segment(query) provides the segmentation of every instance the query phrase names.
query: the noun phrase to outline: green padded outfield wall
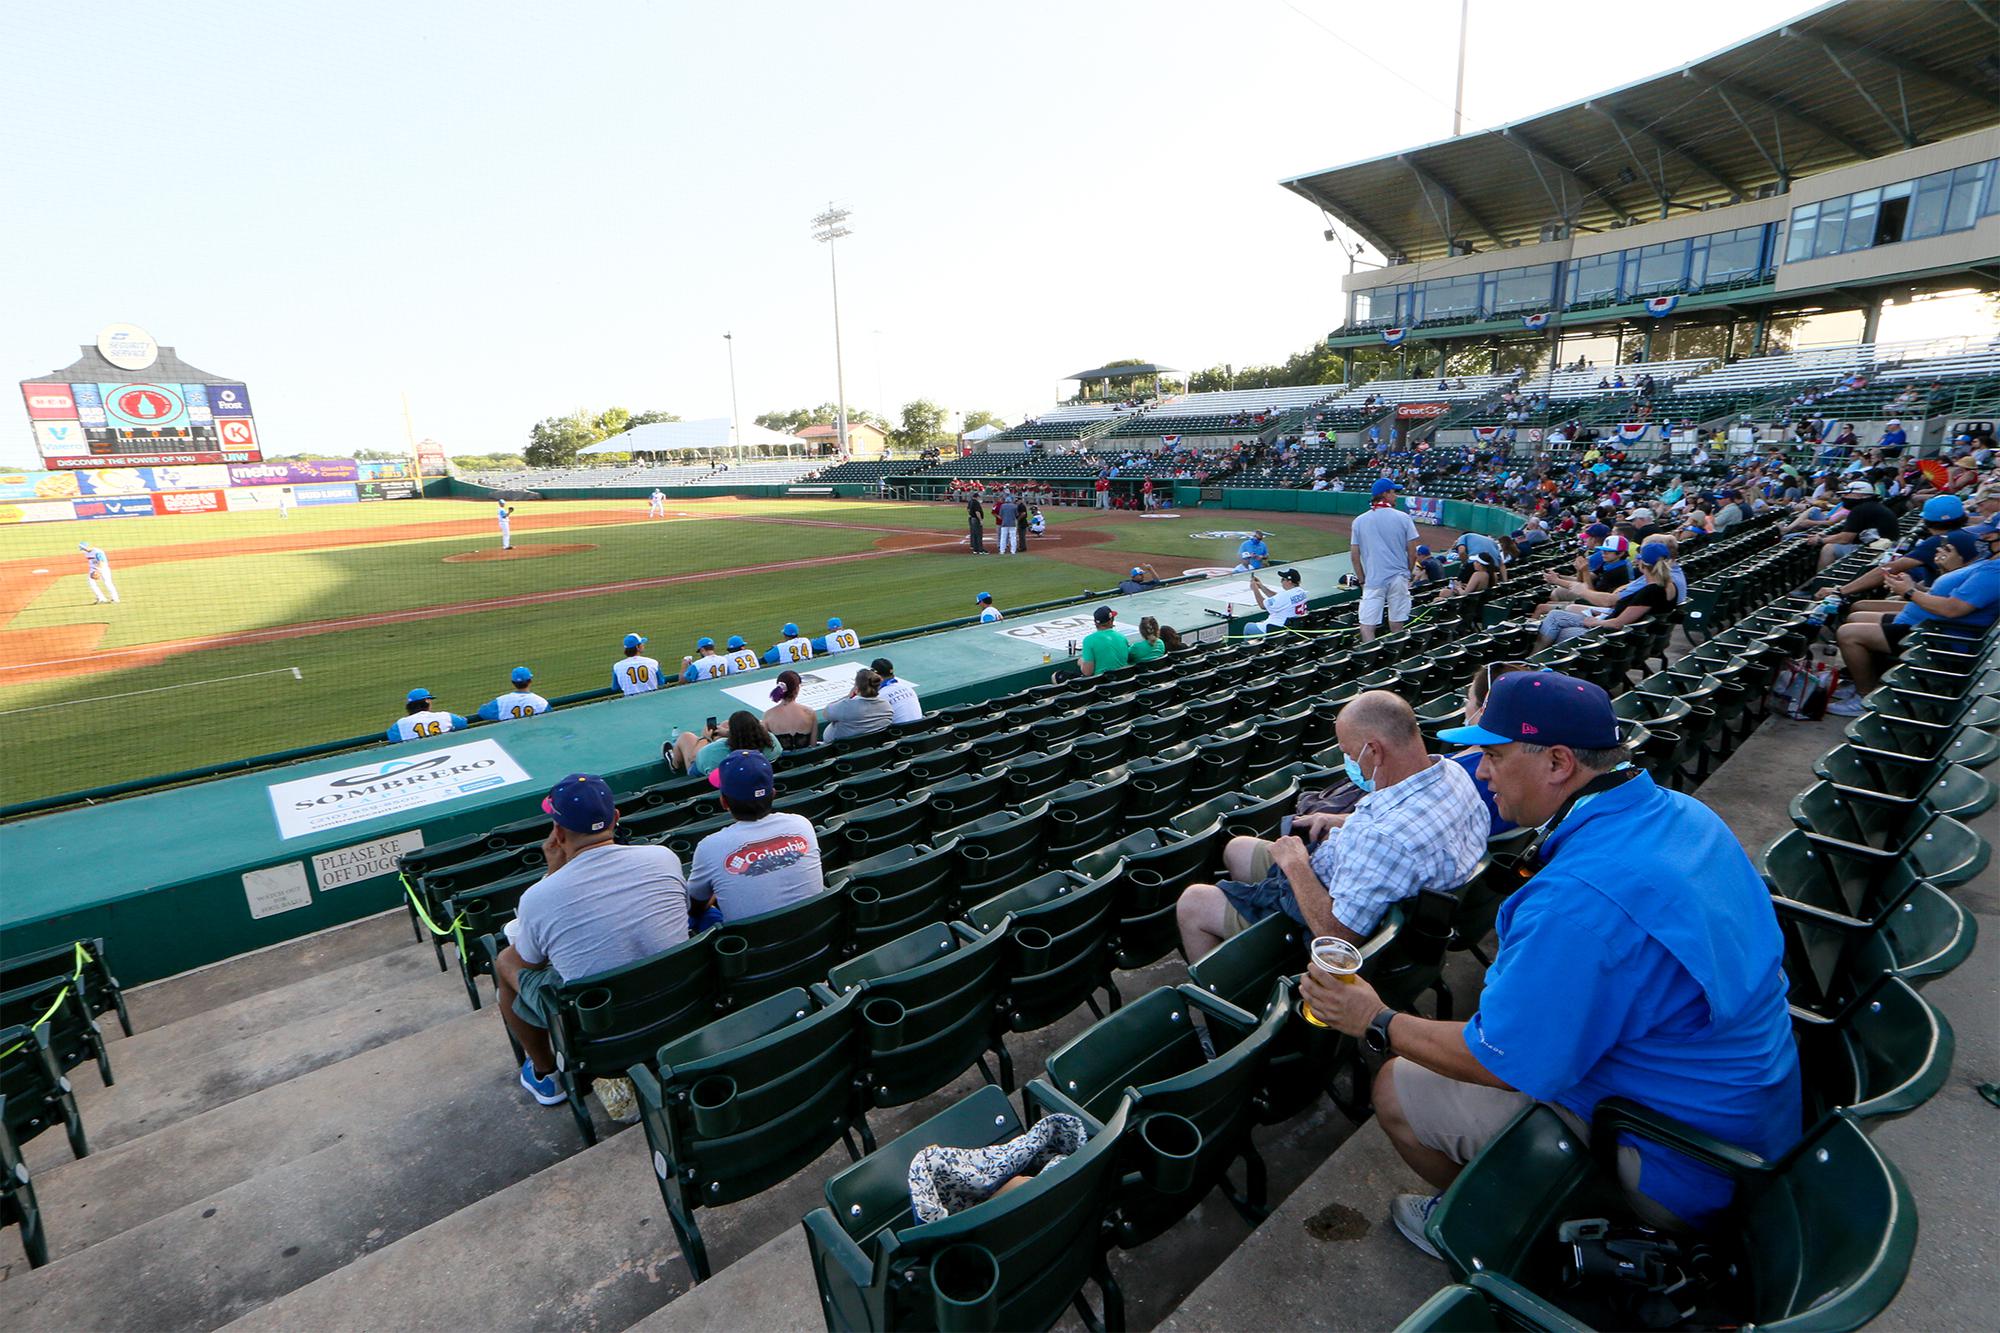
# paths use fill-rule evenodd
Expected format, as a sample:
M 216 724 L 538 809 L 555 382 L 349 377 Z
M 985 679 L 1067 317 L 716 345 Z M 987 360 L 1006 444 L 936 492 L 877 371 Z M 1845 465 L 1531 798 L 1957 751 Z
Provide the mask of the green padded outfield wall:
M 567 772 L 594 770 L 625 791 L 665 778 L 660 746 L 677 731 L 745 705 L 765 706 L 775 667 L 720 681 L 678 686 L 651 695 L 572 706 L 535 718 L 475 728 L 458 736 L 380 747 L 16 821 L 0 827 L 0 953 L 16 953 L 90 936 L 104 937 L 122 981 L 134 983 L 166 976 L 396 907 L 403 899 L 389 859 L 412 835 L 431 845 L 537 813 L 545 791 Z M 888 649 L 929 708 L 979 699 L 1040 683 L 1090 627 L 1088 605 L 901 639 Z M 1217 578 L 1111 600 L 1129 626 L 1148 613 L 1188 634 L 1219 635 L 1225 623 L 1215 615 L 1233 602 L 1239 628 L 1252 606 L 1236 580 Z M 1333 555 L 1300 563 L 1315 606 L 1352 597 L 1334 592 L 1349 560 Z M 862 625 L 862 652 L 823 665 L 841 675 L 874 656 Z

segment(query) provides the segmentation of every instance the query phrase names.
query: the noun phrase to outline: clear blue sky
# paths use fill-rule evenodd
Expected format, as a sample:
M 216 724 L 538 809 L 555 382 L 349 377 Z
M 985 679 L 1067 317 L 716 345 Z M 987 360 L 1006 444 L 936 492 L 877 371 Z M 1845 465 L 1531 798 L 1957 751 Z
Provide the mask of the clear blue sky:
M 855 213 L 840 267 L 849 402 L 885 412 L 913 396 L 1017 417 L 1056 399 L 1062 374 L 1126 355 L 1186 368 L 1282 359 L 1338 324 L 1339 250 L 1320 240 L 1320 215 L 1277 180 L 1448 134 L 1458 0 L 1043 3 L 521 4 L 506 0 L 317 4 L 216 0 L 80 5 L 17 0 L 0 8 L 0 108 L 8 186 L 0 194 L 0 366 L 9 382 L 61 367 L 109 321 L 135 321 L 200 368 L 246 380 L 270 451 L 401 447 L 406 389 L 418 429 L 457 453 L 519 448 L 538 417 L 613 403 L 712 418 L 731 410 L 723 331 L 734 330 L 743 417 L 835 396 L 827 260 L 807 224 L 832 199 Z M 1676 0 L 1675 4 L 1472 0 L 1468 129 L 1513 118 L 1675 65 L 1800 12 L 1805 0 Z M 33 440 L 19 403 L 0 410 L 0 464 L 29 464 Z

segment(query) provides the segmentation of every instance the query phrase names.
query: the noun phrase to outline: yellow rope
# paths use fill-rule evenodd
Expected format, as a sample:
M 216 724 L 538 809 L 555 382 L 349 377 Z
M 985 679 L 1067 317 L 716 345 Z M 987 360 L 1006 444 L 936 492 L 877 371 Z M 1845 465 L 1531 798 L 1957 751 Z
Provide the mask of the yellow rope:
M 59 1010 L 80 978 L 85 963 L 90 960 L 90 956 L 80 942 L 73 944 L 75 963 L 72 975 L 64 984 L 46 1011 L 28 1027 L 31 1032 L 49 1021 Z M 4 1051 L 0 1051 L 0 1059 L 4 1059 L 25 1047 L 28 1042 L 22 1041 Z
M 399 877 L 415 913 L 423 925 L 435 936 L 452 935 L 462 963 L 469 962 L 469 952 L 465 942 L 463 926 L 465 917 L 462 912 L 446 927 L 441 928 L 432 920 L 406 874 L 399 872 Z

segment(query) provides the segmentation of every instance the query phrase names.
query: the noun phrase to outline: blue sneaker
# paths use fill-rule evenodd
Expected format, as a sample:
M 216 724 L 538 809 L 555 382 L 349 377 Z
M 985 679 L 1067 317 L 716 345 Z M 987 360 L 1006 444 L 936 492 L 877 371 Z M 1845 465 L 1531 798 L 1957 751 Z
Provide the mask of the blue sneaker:
M 520 1084 L 543 1106 L 553 1106 L 565 1103 L 567 1099 L 554 1075 L 538 1076 L 534 1073 L 531 1061 L 524 1060 L 519 1077 Z

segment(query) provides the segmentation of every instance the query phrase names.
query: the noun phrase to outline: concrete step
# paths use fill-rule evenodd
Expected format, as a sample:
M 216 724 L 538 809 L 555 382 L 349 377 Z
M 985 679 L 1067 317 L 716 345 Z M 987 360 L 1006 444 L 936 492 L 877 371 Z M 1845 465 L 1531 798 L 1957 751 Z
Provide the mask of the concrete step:
M 802 1226 L 787 1229 L 730 1267 L 631 1326 L 629 1333 L 705 1333 L 718 1328 L 753 1329 L 761 1333 L 820 1333 L 826 1326 Z
M 469 1013 L 234 1102 L 37 1181 L 57 1262 L 0 1283 L 0 1325 L 23 1328 L 210 1329 L 481 1201 L 580 1151 L 583 1144 L 566 1109 L 537 1107 L 518 1087 L 496 1016 Z
M 439 973 L 430 950 L 405 938 L 401 944 L 197 1011 L 119 1042 L 110 1053 L 116 1084 L 105 1089 L 93 1067 L 80 1068 L 71 1075 L 93 1153 L 157 1132 L 170 1125 L 471 1011 L 457 973 Z M 48 1132 L 27 1145 L 28 1164 L 39 1173 L 53 1172 L 72 1159 L 62 1135 Z M 129 1003 L 143 1012 L 142 993 Z

